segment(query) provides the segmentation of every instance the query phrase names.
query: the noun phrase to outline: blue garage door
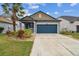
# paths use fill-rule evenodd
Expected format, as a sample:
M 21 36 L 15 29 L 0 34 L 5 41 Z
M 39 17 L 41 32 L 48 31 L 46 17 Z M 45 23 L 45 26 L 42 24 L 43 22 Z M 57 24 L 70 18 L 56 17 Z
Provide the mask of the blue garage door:
M 47 25 L 37 25 L 37 33 L 57 33 L 57 24 L 52 24 L 54 25 L 49 24 L 51 25 L 45 24 Z

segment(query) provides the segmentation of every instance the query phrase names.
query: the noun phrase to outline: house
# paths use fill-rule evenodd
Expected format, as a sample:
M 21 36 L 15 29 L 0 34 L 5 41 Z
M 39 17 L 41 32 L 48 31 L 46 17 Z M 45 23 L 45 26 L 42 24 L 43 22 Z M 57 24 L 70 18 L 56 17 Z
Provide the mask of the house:
M 61 20 L 60 25 L 60 31 L 66 30 L 69 31 L 75 32 L 79 32 L 79 17 L 71 16 L 62 16 L 57 19 Z
M 20 21 L 25 24 L 25 28 L 31 28 L 32 29 L 34 33 L 59 33 L 59 29 L 60 21 L 62 20 L 57 20 L 57 19 L 41 11 L 39 11 L 29 16 L 27 16 L 21 19 Z
M 13 27 L 11 19 L 8 17 L 0 16 L 0 27 L 3 27 L 4 29 L 2 33 L 6 33 L 7 30 L 13 31 Z M 21 22 L 17 21 L 16 24 L 16 30 L 19 30 L 20 28 L 19 22 L 20 23 Z M 22 27 L 24 30 L 24 25 L 22 23 Z

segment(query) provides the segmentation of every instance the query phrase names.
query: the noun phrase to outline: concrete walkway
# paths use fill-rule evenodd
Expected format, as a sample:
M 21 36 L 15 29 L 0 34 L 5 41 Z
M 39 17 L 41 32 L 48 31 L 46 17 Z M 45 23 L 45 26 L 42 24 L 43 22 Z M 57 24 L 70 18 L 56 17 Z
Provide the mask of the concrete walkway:
M 74 56 L 72 55 L 76 56 L 79 56 L 79 41 L 73 39 L 65 36 L 64 35 L 56 34 L 37 34 L 35 39 L 34 43 L 31 54 L 29 55 L 34 56 Z

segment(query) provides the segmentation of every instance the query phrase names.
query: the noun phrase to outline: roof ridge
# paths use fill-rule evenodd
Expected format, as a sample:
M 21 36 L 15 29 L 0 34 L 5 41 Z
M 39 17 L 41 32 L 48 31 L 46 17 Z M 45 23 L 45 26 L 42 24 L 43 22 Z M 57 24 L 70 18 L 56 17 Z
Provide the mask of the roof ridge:
M 68 21 L 79 21 L 78 17 L 79 19 L 79 17 L 73 16 L 62 16 L 58 18 L 62 18 Z

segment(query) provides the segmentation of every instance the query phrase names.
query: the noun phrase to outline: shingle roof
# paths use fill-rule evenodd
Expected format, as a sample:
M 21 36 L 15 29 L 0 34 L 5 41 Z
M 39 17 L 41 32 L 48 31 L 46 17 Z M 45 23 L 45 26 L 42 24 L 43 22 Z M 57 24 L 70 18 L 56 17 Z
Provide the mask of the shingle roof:
M 71 22 L 72 21 L 79 21 L 79 17 L 71 16 L 62 16 L 58 18 L 62 18 Z
M 26 21 L 31 20 L 32 22 L 33 18 L 29 16 L 26 16 L 19 21 Z
M 35 20 L 57 20 L 57 19 L 41 11 L 39 11 L 35 13 L 30 16 Z M 39 14 L 43 15 L 42 16 L 40 19 Z
M 21 19 L 21 21 L 25 20 L 29 20 L 40 21 L 56 21 L 54 22 L 59 21 L 61 20 L 58 20 L 55 18 L 41 11 L 39 11 L 29 16 L 27 16 Z M 41 16 L 42 17 L 39 17 L 39 13 Z

